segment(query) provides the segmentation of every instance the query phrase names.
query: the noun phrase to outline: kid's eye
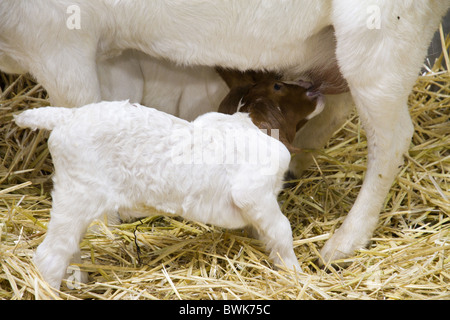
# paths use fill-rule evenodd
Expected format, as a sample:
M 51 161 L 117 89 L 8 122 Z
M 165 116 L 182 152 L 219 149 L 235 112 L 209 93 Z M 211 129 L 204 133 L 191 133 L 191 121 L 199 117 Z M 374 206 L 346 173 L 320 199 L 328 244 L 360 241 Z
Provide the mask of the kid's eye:
M 277 83 L 274 85 L 274 90 L 279 91 L 282 87 L 283 86 Z

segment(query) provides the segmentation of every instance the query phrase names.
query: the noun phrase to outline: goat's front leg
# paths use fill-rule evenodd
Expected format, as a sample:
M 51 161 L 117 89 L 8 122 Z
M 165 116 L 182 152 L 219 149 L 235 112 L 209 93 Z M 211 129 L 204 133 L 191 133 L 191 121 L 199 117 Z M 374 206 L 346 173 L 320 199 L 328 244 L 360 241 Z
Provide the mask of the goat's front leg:
M 367 16 L 352 17 L 347 8 L 336 1 L 335 27 L 337 40 L 337 56 L 342 72 L 348 83 L 367 138 L 368 146 L 368 162 L 366 175 L 362 187 L 355 203 L 342 225 L 327 242 L 321 252 L 324 263 L 353 255 L 354 251 L 367 245 L 377 225 L 380 211 L 386 196 L 403 162 L 403 156 L 408 150 L 413 132 L 413 126 L 408 110 L 407 101 L 425 56 L 427 47 L 437 23 L 437 19 L 433 22 L 425 14 L 416 18 L 420 20 L 411 25 L 408 19 L 397 19 L 397 15 L 403 18 L 408 12 L 397 12 L 394 16 L 389 10 L 381 11 L 381 29 L 372 29 L 367 27 Z M 366 13 L 367 4 L 359 1 L 351 1 L 357 7 L 356 12 Z M 397 38 L 399 34 L 403 35 L 401 41 Z M 353 22 L 349 24 L 350 18 Z
M 360 192 L 352 208 L 341 227 L 337 230 L 321 251 L 325 263 L 350 256 L 358 249 L 365 247 L 369 241 L 378 223 L 378 217 L 385 198 L 403 162 L 403 156 L 407 151 L 413 131 L 412 123 L 407 108 L 406 101 L 379 101 L 380 105 L 375 107 L 366 100 L 357 99 L 357 106 L 363 126 L 366 132 L 368 144 L 368 162 L 366 175 Z

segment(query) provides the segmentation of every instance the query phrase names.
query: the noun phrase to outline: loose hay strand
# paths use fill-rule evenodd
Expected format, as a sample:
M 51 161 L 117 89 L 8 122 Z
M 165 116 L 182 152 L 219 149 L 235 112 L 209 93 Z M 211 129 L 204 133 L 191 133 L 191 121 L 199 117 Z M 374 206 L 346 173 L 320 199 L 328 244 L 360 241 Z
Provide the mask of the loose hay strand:
M 27 76 L 0 75 L 0 299 L 285 299 L 289 300 L 300 299 L 320 300 L 327 299 L 450 299 L 450 83 L 448 55 L 450 39 L 447 35 L 445 45 L 446 51 L 429 72 L 419 77 L 409 100 L 411 116 L 416 130 L 403 169 L 393 185 L 380 215 L 380 221 L 369 248 L 358 251 L 354 257 L 345 260 L 350 266 L 344 269 L 321 270 L 316 264 L 320 248 L 341 223 L 352 205 L 360 188 L 366 165 L 366 141 L 356 113 L 338 130 L 325 149 L 318 151 L 315 163 L 296 183 L 295 187 L 284 190 L 280 197 L 281 208 L 292 224 L 295 251 L 304 271 L 296 275 L 273 268 L 261 243 L 240 230 L 232 231 L 167 217 L 153 217 L 108 228 L 104 221 L 96 221 L 81 243 L 82 263 L 73 266 L 90 273 L 90 282 L 71 289 L 63 287 L 58 295 L 43 281 L 32 261 L 33 254 L 45 236 L 51 205 L 51 177 L 53 166 L 47 147 L 47 133 L 22 130 L 13 125 L 12 116 L 24 109 L 47 106 L 48 98 L 44 89 Z

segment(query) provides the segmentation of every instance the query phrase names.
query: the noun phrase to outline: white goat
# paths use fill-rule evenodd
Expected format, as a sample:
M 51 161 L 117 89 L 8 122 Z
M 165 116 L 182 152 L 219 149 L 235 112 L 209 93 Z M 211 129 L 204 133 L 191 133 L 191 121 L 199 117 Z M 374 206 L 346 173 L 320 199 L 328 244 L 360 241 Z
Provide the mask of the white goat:
M 294 1 L 276 0 L 213 0 L 209 1 L 159 0 L 120 1 L 116 0 L 70 0 L 50 1 L 2 0 L 0 4 L 0 62 L 4 70 L 12 72 L 30 71 L 48 91 L 54 105 L 67 106 L 80 106 L 101 100 L 101 91 L 95 62 L 127 49 L 135 49 L 157 58 L 164 58 L 183 65 L 205 65 L 241 69 L 269 70 L 282 73 L 287 81 L 307 77 L 324 93 L 340 93 L 348 86 L 351 92 L 327 97 L 325 111 L 302 128 L 296 146 L 315 149 L 322 147 L 334 131 L 344 122 L 354 102 L 367 135 L 369 156 L 366 177 L 355 204 L 342 225 L 327 242 L 320 255 L 327 261 L 346 257 L 367 244 L 377 224 L 379 213 L 386 195 L 403 161 L 403 154 L 408 151 L 413 129 L 407 106 L 407 99 L 425 57 L 428 45 L 439 22 L 450 6 L 450 0 L 367 0 L 298 0 Z M 310 155 L 300 155 L 291 164 L 291 169 L 296 175 L 310 163 Z M 66 28 L 68 19 L 76 20 Z
M 276 263 L 301 271 L 293 249 L 292 234 L 289 222 L 278 206 L 277 197 L 290 161 L 290 154 L 284 143 L 288 146 L 291 141 L 284 139 L 277 140 L 262 132 L 256 124 L 261 125 L 266 129 L 278 129 L 281 137 L 286 137 L 283 131 L 289 126 L 294 128 L 322 106 L 321 98 L 307 96 L 305 89 L 297 85 L 266 82 L 255 85 L 244 97 L 247 112 L 228 115 L 220 113 L 208 113 L 190 122 L 156 110 L 127 102 L 103 102 L 78 108 L 47 107 L 25 111 L 14 118 L 18 126 L 52 130 L 48 143 L 55 167 L 52 211 L 46 238 L 37 250 L 34 260 L 45 280 L 55 288 L 59 287 L 70 260 L 79 255 L 79 244 L 87 227 L 102 215 L 115 216 L 118 212 L 123 216 L 134 217 L 154 214 L 155 211 L 228 228 L 252 227 L 270 251 L 270 257 Z M 284 117 L 288 107 L 303 111 L 295 122 Z M 289 106 L 280 105 L 280 101 L 298 101 Z

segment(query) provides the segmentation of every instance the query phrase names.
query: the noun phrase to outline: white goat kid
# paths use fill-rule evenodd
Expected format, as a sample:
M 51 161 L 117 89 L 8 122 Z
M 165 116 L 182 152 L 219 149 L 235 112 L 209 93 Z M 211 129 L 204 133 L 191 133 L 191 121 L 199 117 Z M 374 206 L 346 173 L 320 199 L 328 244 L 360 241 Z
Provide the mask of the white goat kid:
M 228 228 L 252 227 L 270 251 L 270 258 L 277 264 L 301 271 L 293 249 L 291 225 L 279 208 L 277 197 L 283 182 L 283 177 L 289 166 L 290 154 L 282 143 L 262 132 L 252 121 L 248 113 L 238 113 L 231 115 L 208 113 L 191 122 L 186 121 L 156 110 L 122 101 L 118 102 L 103 102 L 78 108 L 45 107 L 26 111 L 16 117 L 16 122 L 19 126 L 52 130 L 48 143 L 55 167 L 52 212 L 46 237 L 37 250 L 34 260 L 44 278 L 53 288 L 58 288 L 72 258 L 79 255 L 79 244 L 84 233 L 89 225 L 104 214 L 112 216 L 117 213 L 141 216 L 158 212 Z
M 69 106 L 80 106 L 101 100 L 101 91 L 95 62 L 127 49 L 139 50 L 154 57 L 168 59 L 183 65 L 199 65 L 218 66 L 243 70 L 249 69 L 277 71 L 292 80 L 307 77 L 325 93 L 340 93 L 347 83 L 351 93 L 328 97 L 324 112 L 301 129 L 297 147 L 320 148 L 345 119 L 351 109 L 353 99 L 367 135 L 369 156 L 366 177 L 355 204 L 342 225 L 326 244 L 321 253 L 326 261 L 346 257 L 367 244 L 377 224 L 379 211 L 408 149 L 413 129 L 407 106 L 407 99 L 425 57 L 427 48 L 441 18 L 450 6 L 450 0 L 368 0 L 299 0 L 293 1 L 277 0 L 229 1 L 139 0 L 132 1 L 100 0 L 96 1 L 78 0 L 42 1 L 4 0 L 0 2 L 0 47 L 3 52 L 0 62 L 8 72 L 30 71 L 48 91 L 54 105 Z M 67 8 L 74 5 L 79 8 L 80 28 L 66 28 Z M 290 169 L 298 174 L 310 161 L 309 155 L 297 156 Z

